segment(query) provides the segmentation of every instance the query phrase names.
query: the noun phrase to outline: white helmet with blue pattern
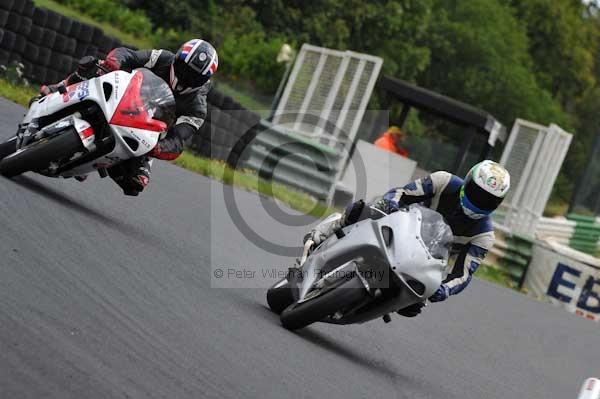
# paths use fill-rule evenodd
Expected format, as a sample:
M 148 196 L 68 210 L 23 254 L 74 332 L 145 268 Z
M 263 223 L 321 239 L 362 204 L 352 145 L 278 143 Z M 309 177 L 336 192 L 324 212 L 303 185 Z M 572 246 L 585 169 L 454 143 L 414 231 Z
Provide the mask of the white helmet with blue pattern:
M 485 160 L 473 166 L 467 174 L 460 192 L 460 202 L 464 213 L 469 217 L 475 219 L 479 219 L 490 215 L 502 202 L 509 190 L 510 186 L 510 175 L 506 169 L 497 163 L 489 160 Z

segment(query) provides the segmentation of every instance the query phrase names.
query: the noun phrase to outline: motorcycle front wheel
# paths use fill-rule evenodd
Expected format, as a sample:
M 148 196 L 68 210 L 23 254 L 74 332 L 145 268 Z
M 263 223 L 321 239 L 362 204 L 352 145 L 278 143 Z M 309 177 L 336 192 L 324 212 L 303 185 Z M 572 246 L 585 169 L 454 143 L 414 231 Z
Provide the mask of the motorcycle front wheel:
M 16 137 L 14 137 L 4 142 L 0 143 L 0 160 L 13 153 L 16 151 Z
M 281 314 L 283 310 L 293 303 L 294 299 L 290 285 L 287 279 L 283 279 L 268 289 L 267 294 L 267 302 L 271 310 L 277 314 Z
M 70 128 L 56 136 L 49 138 L 42 139 L 16 151 L 8 155 L 0 161 L 0 174 L 9 177 L 13 177 L 28 171 L 36 171 L 44 169 L 52 162 L 68 157 L 84 149 L 82 142 L 77 132 L 72 128 Z
M 302 328 L 321 320 L 328 316 L 333 314 L 339 310 L 352 305 L 364 299 L 369 295 L 364 285 L 358 276 L 355 276 L 351 279 L 344 282 L 337 287 L 328 291 L 321 295 L 302 303 L 295 303 L 289 306 L 281 313 L 280 318 L 283 327 L 289 330 L 294 330 Z

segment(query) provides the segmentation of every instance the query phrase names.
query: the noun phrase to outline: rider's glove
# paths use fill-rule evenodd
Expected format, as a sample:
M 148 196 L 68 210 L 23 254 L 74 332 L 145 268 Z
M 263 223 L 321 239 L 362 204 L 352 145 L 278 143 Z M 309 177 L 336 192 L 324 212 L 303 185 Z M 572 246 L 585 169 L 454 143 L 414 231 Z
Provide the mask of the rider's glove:
M 342 215 L 338 213 L 331 215 L 312 229 L 309 233 L 305 235 L 303 242 L 306 243 L 308 239 L 311 239 L 314 243 L 315 246 L 317 246 L 334 233 L 336 229 L 339 229 L 342 225 L 341 218 L 342 220 Z
M 111 71 L 121 70 L 121 65 L 119 61 L 116 56 L 115 49 L 112 49 L 107 55 L 104 61 L 101 62 L 101 65 L 105 68 Z
M 449 295 L 449 290 L 447 286 L 443 285 L 441 285 L 433 295 L 429 297 L 429 301 L 432 302 L 438 302 L 443 301 L 447 299 Z
M 304 237 L 303 242 L 306 243 L 309 239 L 313 241 L 315 247 L 325 240 L 328 236 L 326 235 L 322 232 L 316 229 L 314 229 L 307 233 Z

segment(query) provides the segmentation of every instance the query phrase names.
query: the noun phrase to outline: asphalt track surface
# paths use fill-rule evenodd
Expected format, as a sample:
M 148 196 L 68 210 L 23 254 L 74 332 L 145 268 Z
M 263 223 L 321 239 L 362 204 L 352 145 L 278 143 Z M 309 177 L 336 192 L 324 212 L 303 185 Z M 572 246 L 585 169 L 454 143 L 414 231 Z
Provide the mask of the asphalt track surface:
M 479 399 L 484 398 L 575 398 L 583 378 L 600 375 L 600 337 L 598 325 L 513 292 L 476 279 L 464 294 L 440 304 L 430 306 L 415 320 L 396 316 L 391 324 L 377 322 L 347 327 L 316 325 L 294 334 L 280 327 L 278 318 L 266 309 L 264 289 L 242 287 L 249 285 L 265 285 L 273 281 L 229 281 L 235 288 L 211 288 L 215 267 L 276 267 L 284 271 L 291 260 L 256 247 L 239 232 L 224 209 L 222 185 L 166 163 L 155 164 L 152 185 L 139 199 L 124 198 L 112 182 L 95 177 L 84 183 L 68 180 L 56 180 L 30 174 L 11 180 L 0 178 L 0 399 L 25 398 L 441 398 Z M 263 215 L 256 195 L 235 190 L 242 216 L 260 232 L 285 244 L 297 243 L 304 228 L 287 228 Z M 7 137 L 23 113 L 21 108 L 0 99 L 0 129 Z

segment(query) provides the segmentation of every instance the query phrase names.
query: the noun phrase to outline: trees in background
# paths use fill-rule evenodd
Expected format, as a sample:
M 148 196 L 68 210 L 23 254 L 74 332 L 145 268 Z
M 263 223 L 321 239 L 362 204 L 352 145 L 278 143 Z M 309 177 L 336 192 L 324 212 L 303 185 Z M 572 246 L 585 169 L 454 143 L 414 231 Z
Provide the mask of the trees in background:
M 367 2 L 356 0 L 190 0 L 111 0 L 144 11 L 156 27 L 175 29 L 180 35 L 163 35 L 162 44 L 172 46 L 183 37 L 201 36 L 213 41 L 221 54 L 222 72 L 231 78 L 252 81 L 258 90 L 273 91 L 279 82 L 284 69 L 274 61 L 280 45 L 285 42 L 298 46 L 305 42 L 340 49 L 347 49 L 374 54 L 384 58 L 384 72 L 419 84 L 488 110 L 509 127 L 517 116 L 545 123 L 555 122 L 577 133 L 553 196 L 567 201 L 587 156 L 587 150 L 594 135 L 599 134 L 600 82 L 600 16 L 594 3 L 577 0 L 376 0 Z

